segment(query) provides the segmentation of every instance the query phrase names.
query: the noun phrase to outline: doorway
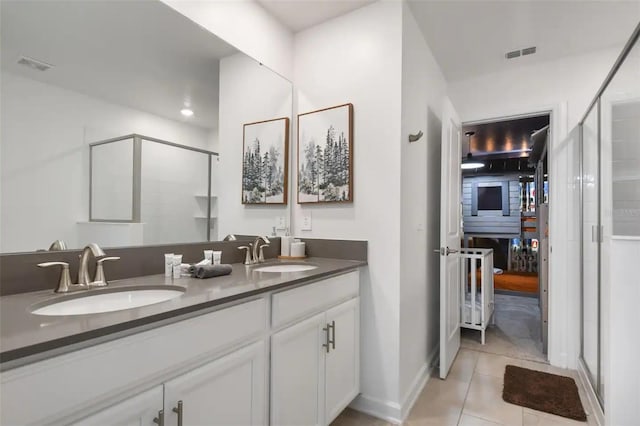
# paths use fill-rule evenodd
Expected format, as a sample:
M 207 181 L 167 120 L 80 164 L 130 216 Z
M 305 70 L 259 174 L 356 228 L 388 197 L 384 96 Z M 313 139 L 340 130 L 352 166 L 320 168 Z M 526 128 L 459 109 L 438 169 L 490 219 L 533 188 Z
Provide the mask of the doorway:
M 546 362 L 548 319 L 548 222 L 549 200 L 548 150 L 551 113 L 547 111 L 514 117 L 462 123 L 462 140 L 461 199 L 463 247 L 467 249 L 492 249 L 493 285 L 492 319 L 486 329 L 486 343 L 482 341 L 468 317 L 461 316 L 461 347 L 523 359 Z M 464 279 L 473 273 L 479 280 L 483 272 L 473 267 L 467 267 Z M 466 304 L 472 306 L 469 295 Z

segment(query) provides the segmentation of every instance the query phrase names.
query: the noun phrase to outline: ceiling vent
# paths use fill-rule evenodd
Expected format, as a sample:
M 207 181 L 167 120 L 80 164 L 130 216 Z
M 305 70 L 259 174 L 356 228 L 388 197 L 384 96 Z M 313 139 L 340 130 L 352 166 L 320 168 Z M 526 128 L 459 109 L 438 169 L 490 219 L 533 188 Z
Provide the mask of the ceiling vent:
M 534 45 L 533 47 L 523 48 L 525 49 L 511 51 L 506 53 L 505 56 L 506 59 L 513 59 L 522 56 L 530 55 L 536 53 L 536 48 Z
M 39 71 L 46 71 L 54 66 L 53 65 L 30 57 L 22 56 L 17 62 L 17 63 Z
M 519 50 L 516 50 L 505 53 L 505 57 L 507 59 L 511 59 L 516 58 L 521 56 L 521 51 Z

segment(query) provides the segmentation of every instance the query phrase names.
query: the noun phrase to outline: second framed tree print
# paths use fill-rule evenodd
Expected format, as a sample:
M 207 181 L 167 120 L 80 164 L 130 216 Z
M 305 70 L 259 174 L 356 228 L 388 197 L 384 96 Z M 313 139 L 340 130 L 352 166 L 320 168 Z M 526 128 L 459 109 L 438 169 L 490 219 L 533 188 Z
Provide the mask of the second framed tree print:
M 289 118 L 280 118 L 259 122 L 244 124 L 242 181 L 242 204 L 287 204 Z
M 341 203 L 353 201 L 353 104 L 345 104 L 298 115 L 298 144 L 297 148 L 298 180 L 298 203 Z

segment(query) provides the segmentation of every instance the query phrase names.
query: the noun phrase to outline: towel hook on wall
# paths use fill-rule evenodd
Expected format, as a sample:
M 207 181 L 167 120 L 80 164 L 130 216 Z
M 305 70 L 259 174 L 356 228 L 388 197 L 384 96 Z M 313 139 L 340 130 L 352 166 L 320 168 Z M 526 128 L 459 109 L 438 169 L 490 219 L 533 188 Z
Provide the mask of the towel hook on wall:
M 416 134 L 409 134 L 408 138 L 409 140 L 409 142 L 415 142 L 419 140 L 423 135 L 423 133 L 421 130 Z

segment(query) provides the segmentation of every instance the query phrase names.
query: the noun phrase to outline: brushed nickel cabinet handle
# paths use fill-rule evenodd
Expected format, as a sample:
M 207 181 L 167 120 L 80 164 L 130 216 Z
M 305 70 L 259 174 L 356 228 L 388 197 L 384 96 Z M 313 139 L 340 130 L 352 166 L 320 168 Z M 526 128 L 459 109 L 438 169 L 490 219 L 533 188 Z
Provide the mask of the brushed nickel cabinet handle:
M 328 327 L 330 328 L 332 332 L 332 336 L 330 342 L 332 346 L 332 349 L 336 350 L 335 349 L 336 347 L 335 342 L 336 338 L 335 337 L 335 321 L 332 321 L 330 326 Z
M 177 426 L 183 426 L 183 401 L 181 400 L 177 402 L 177 406 L 172 409 L 173 412 L 177 413 L 177 418 L 178 416 L 177 422 Z
M 326 348 L 326 353 L 329 353 L 330 351 L 330 326 L 327 322 L 327 326 L 323 328 L 323 330 L 325 333 L 325 343 L 321 346 L 325 348 Z
M 159 410 L 158 412 L 158 416 L 153 419 L 153 422 L 157 424 L 159 426 L 164 426 L 164 410 Z

